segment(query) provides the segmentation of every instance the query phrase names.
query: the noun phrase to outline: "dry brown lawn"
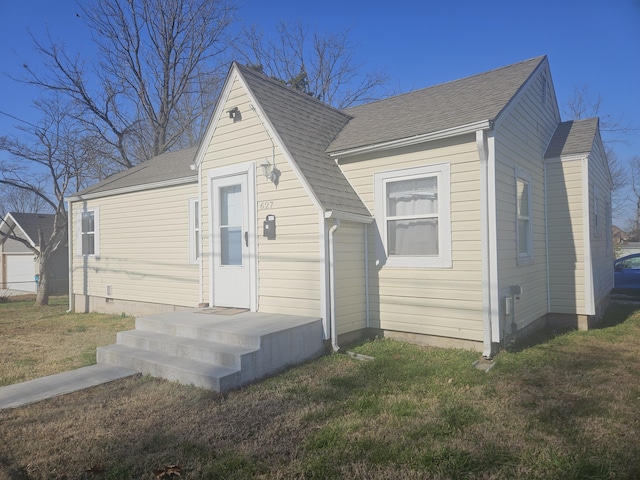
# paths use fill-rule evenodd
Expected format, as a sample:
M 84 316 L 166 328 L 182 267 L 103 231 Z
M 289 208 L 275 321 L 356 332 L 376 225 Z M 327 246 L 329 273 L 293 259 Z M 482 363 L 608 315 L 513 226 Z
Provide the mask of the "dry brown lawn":
M 10 297 L 8 302 L 0 303 L 0 343 L 1 347 L 0 370 L 0 386 L 16 383 L 96 363 L 96 347 L 115 343 L 116 331 L 133 329 L 134 319 L 130 317 L 94 314 L 66 314 L 68 303 L 68 297 L 52 297 L 48 306 L 38 307 L 35 303 L 35 294 L 21 297 Z
M 142 479 L 169 478 L 167 466 L 179 465 L 182 479 L 245 479 L 333 478 L 406 479 L 640 479 L 640 315 L 625 307 L 613 309 L 606 328 L 560 335 L 537 345 L 500 354 L 495 367 L 487 374 L 470 367 L 477 354 L 465 351 L 415 347 L 397 342 L 377 340 L 353 348 L 376 359 L 366 363 L 344 355 L 328 356 L 229 394 L 219 394 L 146 377 L 130 378 L 17 409 L 0 411 L 0 479 L 58 479 L 69 478 Z

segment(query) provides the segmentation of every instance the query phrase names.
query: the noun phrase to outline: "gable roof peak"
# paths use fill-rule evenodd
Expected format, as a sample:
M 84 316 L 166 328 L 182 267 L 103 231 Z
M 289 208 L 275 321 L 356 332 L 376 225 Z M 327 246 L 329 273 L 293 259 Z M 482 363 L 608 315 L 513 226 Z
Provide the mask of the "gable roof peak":
M 285 90 L 291 94 L 297 95 L 302 101 L 313 102 L 318 107 L 332 110 L 348 119 L 349 115 L 343 110 L 338 109 L 327 103 L 309 94 L 300 91 L 286 84 L 284 81 L 271 77 L 251 66 L 242 64 L 236 61 L 232 61 L 232 68 L 234 67 L 239 71 L 242 76 L 251 75 L 258 78 L 262 81 L 270 83 L 272 86 Z

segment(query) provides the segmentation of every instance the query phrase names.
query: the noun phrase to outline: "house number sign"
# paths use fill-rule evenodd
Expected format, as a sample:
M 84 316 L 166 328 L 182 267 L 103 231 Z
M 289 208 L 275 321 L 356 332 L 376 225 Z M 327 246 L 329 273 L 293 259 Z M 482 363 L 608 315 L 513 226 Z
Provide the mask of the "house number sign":
M 265 201 L 261 202 L 258 202 L 258 209 L 261 210 L 268 210 L 272 208 L 273 206 L 273 201 Z

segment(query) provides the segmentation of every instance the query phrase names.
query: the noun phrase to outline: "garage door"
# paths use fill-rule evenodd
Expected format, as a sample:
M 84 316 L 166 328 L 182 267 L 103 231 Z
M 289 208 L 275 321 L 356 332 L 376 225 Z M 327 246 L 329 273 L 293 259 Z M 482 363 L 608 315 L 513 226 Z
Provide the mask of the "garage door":
M 34 277 L 35 271 L 34 257 L 31 253 L 27 255 L 5 255 L 6 263 L 6 280 L 8 284 L 6 287 L 11 289 L 34 292 L 36 291 L 35 281 Z

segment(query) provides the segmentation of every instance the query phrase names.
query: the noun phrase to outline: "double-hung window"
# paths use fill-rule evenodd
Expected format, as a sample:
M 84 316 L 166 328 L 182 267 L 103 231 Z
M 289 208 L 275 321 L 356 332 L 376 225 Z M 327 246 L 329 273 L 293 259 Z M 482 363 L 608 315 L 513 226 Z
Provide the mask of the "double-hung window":
M 450 194 L 450 169 L 449 164 L 436 165 L 379 173 L 375 175 L 375 201 L 376 219 L 384 246 L 386 262 L 389 266 L 435 267 L 451 267 Z
M 530 178 L 528 174 L 516 169 L 516 214 L 517 218 L 516 235 L 517 254 L 518 264 L 528 263 L 532 260 L 533 254 L 532 219 L 531 184 Z
M 78 254 L 90 256 L 96 256 L 99 254 L 98 219 L 98 210 L 97 209 L 85 210 L 79 211 L 78 232 Z

